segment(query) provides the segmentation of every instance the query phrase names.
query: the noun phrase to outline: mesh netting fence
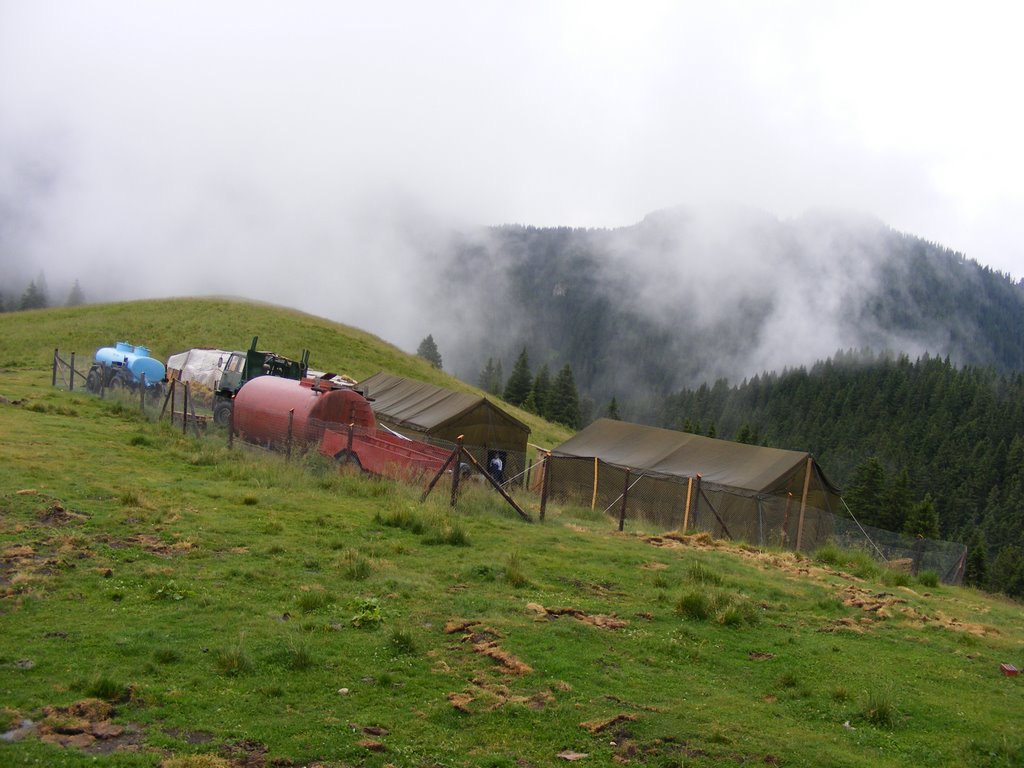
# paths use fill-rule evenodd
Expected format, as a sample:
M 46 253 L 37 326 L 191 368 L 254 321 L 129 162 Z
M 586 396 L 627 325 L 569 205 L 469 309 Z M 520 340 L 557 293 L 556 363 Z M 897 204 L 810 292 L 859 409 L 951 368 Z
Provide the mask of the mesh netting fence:
M 632 528 L 651 531 L 688 530 L 706 531 L 717 537 L 744 541 L 755 545 L 813 550 L 830 541 L 847 549 L 865 549 L 874 557 L 911 572 L 932 570 L 946 583 L 961 583 L 966 549 L 959 543 L 917 538 L 859 525 L 850 515 L 801 503 L 798 497 L 763 494 L 716 486 L 690 478 L 630 470 L 592 458 L 552 457 L 548 460 L 548 500 L 601 510 Z

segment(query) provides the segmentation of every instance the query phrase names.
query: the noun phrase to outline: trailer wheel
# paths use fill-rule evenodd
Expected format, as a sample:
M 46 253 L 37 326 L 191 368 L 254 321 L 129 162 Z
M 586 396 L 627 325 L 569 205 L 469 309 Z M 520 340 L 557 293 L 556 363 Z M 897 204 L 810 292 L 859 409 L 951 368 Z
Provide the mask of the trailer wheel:
M 126 389 L 127 383 L 122 375 L 118 373 L 111 377 L 107 387 L 112 393 L 121 393 Z
M 364 470 L 357 455 L 346 450 L 337 453 L 334 457 L 339 466 L 347 466 L 352 468 L 363 474 L 367 474 L 366 470 Z
M 93 367 L 88 372 L 86 380 L 86 387 L 88 391 L 98 395 L 101 388 L 101 374 L 98 368 Z
M 161 383 L 157 383 L 149 387 L 146 395 L 147 399 L 151 398 L 155 401 L 157 401 L 163 396 L 164 392 L 163 386 Z
M 215 404 L 213 412 L 213 420 L 216 425 L 222 427 L 229 427 L 231 420 L 231 416 L 233 405 L 230 401 L 222 401 Z

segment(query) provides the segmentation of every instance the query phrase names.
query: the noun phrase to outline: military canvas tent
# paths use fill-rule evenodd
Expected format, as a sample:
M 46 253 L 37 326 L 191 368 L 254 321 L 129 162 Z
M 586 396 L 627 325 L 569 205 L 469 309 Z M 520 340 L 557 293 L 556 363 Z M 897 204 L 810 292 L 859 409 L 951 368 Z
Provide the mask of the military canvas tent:
M 828 537 L 832 514 L 839 511 L 839 490 L 829 482 L 810 453 L 749 445 L 680 432 L 601 418 L 552 451 L 549 467 L 549 494 L 618 513 L 624 490 L 630 517 L 639 517 L 664 529 L 699 528 L 750 541 L 796 545 L 798 538 L 805 547 Z
M 484 466 L 496 455 L 502 459 L 504 479 L 518 477 L 525 467 L 525 455 L 530 428 L 482 396 L 460 392 L 382 372 L 380 372 L 358 383 L 357 388 L 370 400 L 377 419 L 384 424 L 408 436 L 440 444 L 454 444 L 459 435 L 464 435 L 464 443 Z

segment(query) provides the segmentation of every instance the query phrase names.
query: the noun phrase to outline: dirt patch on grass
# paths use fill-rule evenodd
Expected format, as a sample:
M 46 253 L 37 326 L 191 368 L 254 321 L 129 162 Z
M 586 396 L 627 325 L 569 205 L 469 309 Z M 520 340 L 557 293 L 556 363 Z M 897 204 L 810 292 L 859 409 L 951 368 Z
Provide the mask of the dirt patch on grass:
M 528 695 L 516 694 L 503 684 L 488 683 L 483 681 L 475 681 L 461 692 L 449 692 L 446 697 L 454 709 L 467 714 L 472 714 L 494 711 L 510 704 L 518 704 L 535 711 L 541 711 L 556 700 L 550 690 L 540 690 Z
M 187 554 L 195 547 L 190 540 L 182 540 L 169 543 L 164 541 L 157 536 L 150 534 L 139 533 L 120 538 L 105 536 L 98 539 L 114 549 L 124 549 L 132 547 L 138 547 L 151 554 L 166 558 Z
M 57 527 L 62 527 L 74 524 L 79 524 L 88 519 L 88 515 L 73 510 L 69 510 L 64 507 L 60 501 L 53 500 L 44 508 L 39 510 L 36 515 L 36 520 L 43 525 Z
M 620 629 L 629 625 L 629 620 L 619 619 L 616 615 L 590 614 L 578 609 L 568 608 L 548 608 L 536 603 L 528 603 L 526 608 L 543 618 L 550 617 L 569 616 L 589 625 L 607 629 Z
M 67 748 L 77 748 L 92 754 L 108 754 L 116 752 L 138 752 L 144 739 L 138 726 L 115 724 L 111 720 L 115 713 L 114 707 L 108 702 L 95 698 L 81 700 L 66 707 L 44 707 L 43 712 L 44 717 L 35 729 L 39 739 L 44 742 Z
M 444 629 L 445 634 L 454 634 L 461 633 L 460 644 L 468 644 L 474 652 L 487 657 L 497 662 L 505 672 L 515 675 L 523 675 L 533 672 L 533 668 L 501 648 L 499 642 L 501 635 L 497 630 L 482 626 L 481 621 L 454 619 L 447 622 Z
M 620 713 L 608 718 L 583 722 L 579 725 L 592 734 L 598 734 L 614 726 L 624 722 L 631 722 L 637 720 L 637 715 L 630 713 Z
M 472 644 L 474 652 L 481 654 L 495 661 L 505 670 L 514 675 L 524 675 L 533 672 L 533 668 L 510 653 L 504 650 L 494 641 L 487 641 Z

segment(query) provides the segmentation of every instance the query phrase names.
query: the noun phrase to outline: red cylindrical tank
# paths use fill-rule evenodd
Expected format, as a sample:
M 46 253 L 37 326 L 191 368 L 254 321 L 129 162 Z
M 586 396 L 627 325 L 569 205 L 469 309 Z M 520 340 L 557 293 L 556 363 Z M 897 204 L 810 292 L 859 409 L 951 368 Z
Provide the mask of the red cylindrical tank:
M 349 389 L 316 389 L 312 378 L 299 381 L 272 376 L 259 376 L 243 384 L 234 398 L 234 430 L 241 438 L 251 442 L 272 446 L 285 444 L 289 437 L 289 413 L 293 412 L 291 419 L 291 438 L 294 443 L 318 443 L 326 426 L 344 429 L 353 424 L 364 433 L 376 433 L 376 420 L 369 402 L 356 391 Z

